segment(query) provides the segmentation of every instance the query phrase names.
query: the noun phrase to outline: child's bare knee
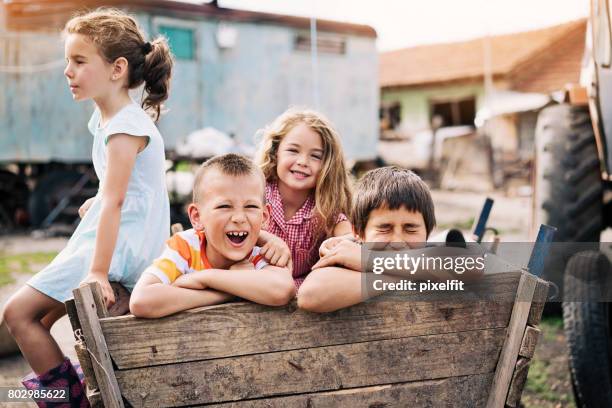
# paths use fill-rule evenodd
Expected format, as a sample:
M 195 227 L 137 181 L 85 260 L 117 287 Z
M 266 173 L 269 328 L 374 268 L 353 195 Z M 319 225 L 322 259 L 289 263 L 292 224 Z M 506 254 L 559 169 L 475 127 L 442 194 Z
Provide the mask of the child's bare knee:
M 26 323 L 30 320 L 27 315 L 23 310 L 23 305 L 20 305 L 19 299 L 11 298 L 7 303 L 4 308 L 2 318 L 4 322 L 5 322 L 10 333 L 13 335 L 17 332 L 22 325 Z

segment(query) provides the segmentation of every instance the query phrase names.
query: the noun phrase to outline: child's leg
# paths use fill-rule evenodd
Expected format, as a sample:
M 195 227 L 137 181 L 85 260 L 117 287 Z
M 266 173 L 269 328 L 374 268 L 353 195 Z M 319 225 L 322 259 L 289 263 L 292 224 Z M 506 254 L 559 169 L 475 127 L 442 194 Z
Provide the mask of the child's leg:
M 63 304 L 27 285 L 13 295 L 6 305 L 4 312 L 4 319 L 10 332 L 14 337 L 24 356 L 36 374 L 41 374 L 61 364 L 64 360 L 63 353 L 51 335 L 48 327 L 56 320 L 57 311 Z M 48 316 L 44 325 L 40 320 Z
M 50 330 L 57 321 L 66 314 L 66 310 L 65 305 L 60 303 L 57 308 L 50 311 L 40 320 L 42 325 L 49 330 Z

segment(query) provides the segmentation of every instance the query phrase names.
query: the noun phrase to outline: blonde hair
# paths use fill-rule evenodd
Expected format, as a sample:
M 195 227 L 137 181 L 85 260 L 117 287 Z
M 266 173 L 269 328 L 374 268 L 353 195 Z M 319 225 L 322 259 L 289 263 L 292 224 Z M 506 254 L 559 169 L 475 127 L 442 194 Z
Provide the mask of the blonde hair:
M 272 124 L 260 131 L 262 138 L 256 160 L 262 169 L 267 181 L 274 181 L 278 179 L 277 170 L 277 158 L 278 148 L 283 138 L 295 127 L 300 124 L 306 125 L 321 137 L 323 148 L 322 162 L 321 169 L 316 181 L 315 194 L 315 204 L 320 232 L 324 232 L 328 236 L 332 234 L 339 213 L 349 214 L 352 195 L 349 179 L 349 175 L 344 163 L 344 157 L 339 136 L 327 118 L 315 111 L 306 109 L 290 108 L 274 120 Z
M 155 120 L 159 119 L 162 104 L 168 97 L 173 58 L 166 40 L 160 36 L 151 42 L 147 42 L 135 19 L 129 15 L 117 9 L 101 8 L 91 12 L 75 16 L 66 23 L 63 34 L 80 34 L 85 36 L 95 44 L 102 57 L 110 64 L 118 58 L 123 57 L 128 61 L 128 74 L 127 87 L 131 89 L 140 86 L 144 81 L 146 94 L 141 106 L 150 113 Z

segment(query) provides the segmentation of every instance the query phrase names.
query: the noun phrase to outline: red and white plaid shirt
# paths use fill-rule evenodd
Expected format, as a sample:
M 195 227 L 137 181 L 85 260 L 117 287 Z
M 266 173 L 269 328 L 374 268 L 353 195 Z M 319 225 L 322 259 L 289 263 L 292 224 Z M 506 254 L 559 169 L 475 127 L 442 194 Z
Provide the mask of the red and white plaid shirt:
M 326 237 L 324 233 L 314 237 L 317 226 L 317 218 L 315 214 L 315 203 L 314 196 L 310 195 L 301 208 L 289 220 L 285 220 L 282 200 L 276 180 L 266 184 L 266 199 L 271 207 L 271 217 L 265 230 L 279 237 L 285 241 L 290 249 L 293 263 L 293 278 L 298 288 L 311 270 L 312 266 L 319 258 L 318 249 Z M 347 220 L 346 216 L 341 213 L 337 216 L 336 223 Z

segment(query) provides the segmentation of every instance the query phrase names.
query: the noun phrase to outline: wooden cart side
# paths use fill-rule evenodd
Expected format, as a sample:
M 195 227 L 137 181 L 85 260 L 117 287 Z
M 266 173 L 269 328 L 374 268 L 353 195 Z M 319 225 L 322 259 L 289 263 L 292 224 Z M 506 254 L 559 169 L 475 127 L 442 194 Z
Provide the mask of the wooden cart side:
M 67 307 L 74 332 L 80 329 L 80 333 L 83 337 L 85 350 L 83 350 L 83 345 L 77 347 L 77 352 L 87 379 L 92 382 L 92 387 L 97 385 L 104 408 L 123 408 L 124 406 L 112 363 L 100 325 L 99 318 L 109 316 L 103 300 L 99 284 L 95 283 L 82 286 L 73 291 L 74 300 L 73 304 L 68 303 Z M 99 399 L 94 391 L 92 397 L 92 403 Z M 93 367 L 93 375 L 90 371 Z M 87 356 L 81 359 L 83 355 Z
M 487 408 L 502 408 L 506 406 L 515 407 L 519 403 L 521 394 L 526 380 L 530 360 L 533 355 L 539 335 L 539 331 L 535 326 L 541 318 L 543 304 L 546 298 L 548 287 L 547 283 L 528 273 L 524 272 L 521 277 L 517 291 L 516 297 L 507 331 L 506 339 L 498 362 L 487 404 Z

